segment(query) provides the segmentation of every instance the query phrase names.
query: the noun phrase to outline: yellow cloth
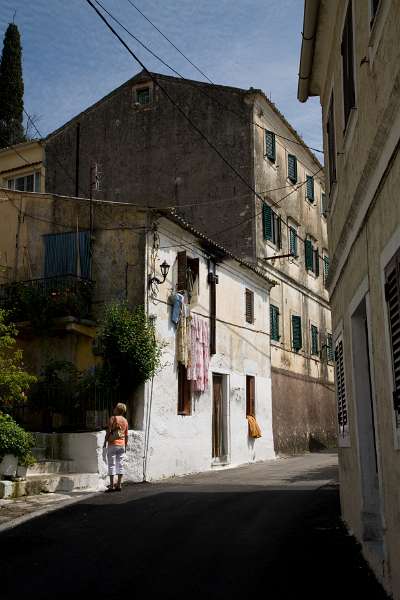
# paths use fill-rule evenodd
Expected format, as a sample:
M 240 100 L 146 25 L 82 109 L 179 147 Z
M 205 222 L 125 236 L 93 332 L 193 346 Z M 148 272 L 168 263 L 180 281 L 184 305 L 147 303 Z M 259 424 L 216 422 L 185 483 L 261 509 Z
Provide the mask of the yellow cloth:
M 247 418 L 249 426 L 249 433 L 250 437 L 257 438 L 263 437 L 259 426 L 254 416 L 249 415 L 248 414 L 246 418 Z
M 186 367 L 188 366 L 189 359 L 188 320 L 185 316 L 181 315 L 180 321 L 179 321 L 177 329 L 177 361 L 181 363 Z

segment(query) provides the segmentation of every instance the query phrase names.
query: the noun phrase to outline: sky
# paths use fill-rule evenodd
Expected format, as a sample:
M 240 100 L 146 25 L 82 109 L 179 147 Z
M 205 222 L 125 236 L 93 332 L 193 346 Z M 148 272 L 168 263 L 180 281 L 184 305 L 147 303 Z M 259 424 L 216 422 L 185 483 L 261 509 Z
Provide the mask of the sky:
M 297 99 L 297 79 L 300 51 L 304 0 L 132 0 L 141 11 L 194 63 L 215 83 L 244 88 L 261 88 L 276 105 L 310 146 L 322 149 L 321 132 L 321 112 L 318 98 L 312 98 L 302 105 Z M 0 0 L 0 36 L 2 37 L 16 10 L 15 21 L 21 33 L 23 52 L 23 72 L 25 88 L 25 110 L 36 118 L 39 131 L 44 136 L 139 72 L 141 68 L 108 30 L 85 0 Z M 111 12 L 136 36 L 185 77 L 200 80 L 205 80 L 126 0 L 101 0 L 105 7 Z M 120 31 L 132 49 L 151 71 L 174 75 L 171 71 L 146 52 L 139 44 Z

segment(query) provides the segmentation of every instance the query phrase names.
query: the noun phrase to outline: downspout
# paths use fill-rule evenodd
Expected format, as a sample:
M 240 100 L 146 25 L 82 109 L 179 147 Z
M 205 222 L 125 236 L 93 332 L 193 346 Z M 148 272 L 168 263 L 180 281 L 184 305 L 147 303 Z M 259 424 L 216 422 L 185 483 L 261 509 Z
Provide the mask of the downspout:
M 319 9 L 320 5 L 320 0 L 305 0 L 304 5 L 304 12 L 303 25 L 302 40 L 298 81 L 298 92 L 297 97 L 300 102 L 305 102 L 309 96 L 309 88 L 313 62 L 315 46 L 316 29 Z

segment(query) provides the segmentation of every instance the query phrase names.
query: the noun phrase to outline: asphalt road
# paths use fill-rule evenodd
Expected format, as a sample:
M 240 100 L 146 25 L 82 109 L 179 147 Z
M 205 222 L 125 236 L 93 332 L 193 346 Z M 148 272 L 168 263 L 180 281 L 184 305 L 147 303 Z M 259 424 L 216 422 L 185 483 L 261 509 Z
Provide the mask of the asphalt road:
M 0 596 L 2 600 L 23 598 L 39 600 L 82 597 L 119 598 L 204 599 L 231 599 L 235 594 L 244 599 L 256 597 L 272 599 L 346 599 L 353 596 L 351 589 L 357 590 L 356 596 L 375 600 L 387 598 L 362 559 L 355 541 L 347 535 L 340 521 L 336 459 L 334 455 L 321 454 L 287 459 L 171 480 L 155 484 L 127 485 L 122 493 L 102 494 L 25 523 L 0 535 Z

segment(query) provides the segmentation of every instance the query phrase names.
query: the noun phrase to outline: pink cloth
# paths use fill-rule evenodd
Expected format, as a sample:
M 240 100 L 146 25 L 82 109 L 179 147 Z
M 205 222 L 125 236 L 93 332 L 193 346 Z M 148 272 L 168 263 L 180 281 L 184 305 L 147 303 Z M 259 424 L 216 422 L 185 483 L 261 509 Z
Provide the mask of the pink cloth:
M 204 319 L 192 314 L 192 318 L 190 332 L 191 337 L 190 346 L 190 366 L 187 372 L 187 379 L 193 381 L 193 389 L 198 392 L 202 392 L 207 388 L 208 384 L 209 354 L 209 327 L 208 322 Z

